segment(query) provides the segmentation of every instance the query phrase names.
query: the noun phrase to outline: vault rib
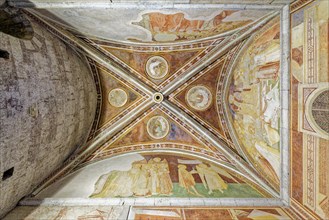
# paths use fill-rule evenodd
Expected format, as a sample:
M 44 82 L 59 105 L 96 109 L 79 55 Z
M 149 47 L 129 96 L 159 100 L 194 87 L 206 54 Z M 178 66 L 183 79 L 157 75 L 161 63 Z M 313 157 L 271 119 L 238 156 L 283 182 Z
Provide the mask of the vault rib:
M 214 135 L 203 126 L 182 110 L 171 103 L 167 99 L 161 103 L 161 104 L 170 111 L 180 117 L 186 123 L 191 127 L 197 131 L 202 135 L 212 144 L 217 148 L 221 150 L 221 151 L 239 170 L 239 172 L 247 178 L 250 179 L 261 186 L 269 193 L 276 198 L 280 198 L 279 193 L 270 187 L 263 179 L 259 177 L 258 173 L 254 171 L 254 169 L 250 167 L 248 163 L 247 163 L 238 155 L 227 146 L 225 142 L 221 140 Z M 244 174 L 245 171 L 248 175 Z
M 114 61 L 100 51 L 74 35 L 68 31 L 54 25 L 43 18 L 36 12 L 30 9 L 27 9 L 27 14 L 35 18 L 41 22 L 46 26 L 47 30 L 53 33 L 62 40 L 70 45 L 74 45 L 81 53 L 87 56 L 105 67 L 114 73 L 138 88 L 148 96 L 152 96 L 156 92 L 154 89 L 147 85 L 132 74 L 128 74 L 123 68 Z
M 58 169 L 48 178 L 40 184 L 32 194 L 35 195 L 55 181 L 72 170 L 95 151 L 110 138 L 114 136 L 118 132 L 129 124 L 145 111 L 155 104 L 152 100 L 152 95 L 156 92 L 154 90 L 136 78 L 136 77 L 126 73 L 124 69 L 118 65 L 101 52 L 96 49 L 67 31 L 53 25 L 42 18 L 32 11 L 28 10 L 27 14 L 33 17 L 46 26 L 48 30 L 67 43 L 76 47 L 81 52 L 93 60 L 101 64 L 110 70 L 141 90 L 148 98 L 133 110 L 113 124 L 100 133 L 83 147 L 83 151 L 79 151 L 77 154 L 73 155 L 65 162 L 63 166 Z
M 219 44 L 207 55 L 198 61 L 196 64 L 191 66 L 185 73 L 183 77 L 179 77 L 174 80 L 164 88 L 160 92 L 165 96 L 170 95 L 173 91 L 177 89 L 198 73 L 216 60 L 220 58 L 224 55 L 230 50 L 243 40 L 247 38 L 264 25 L 278 15 L 281 12 L 277 11 L 269 14 L 268 16 L 261 18 L 254 22 L 246 26 L 242 29 L 235 32 L 233 35 L 229 36 Z
M 42 18 L 34 11 L 28 10 L 28 14 L 41 22 L 50 31 L 67 43 L 73 45 L 81 52 L 110 70 L 144 92 L 148 99 L 135 108 L 135 110 L 131 112 L 96 136 L 92 141 L 86 144 L 83 151 L 69 159 L 63 167 L 56 171 L 54 175 L 44 181 L 32 194 L 35 195 L 56 180 L 69 172 L 90 155 L 109 139 L 135 119 L 146 110 L 151 107 L 154 103 L 151 98 L 156 91 L 134 76 L 128 73 L 119 65 L 100 51 L 69 32 L 59 27 L 53 25 Z M 231 36 L 225 39 L 221 44 L 217 46 L 218 50 L 210 54 L 206 58 L 199 61 L 196 67 L 192 66 L 185 74 L 183 78 L 178 78 L 161 91 L 164 96 L 168 95 L 177 88 L 195 75 L 201 70 L 213 62 L 239 43 L 246 38 L 253 34 L 256 30 L 264 25 L 273 18 L 280 12 L 274 12 L 269 15 L 253 23 L 238 31 Z M 246 172 L 250 175 L 244 175 L 250 180 L 250 176 L 254 182 L 259 184 L 274 197 L 278 197 L 278 193 L 270 187 L 250 168 L 248 164 L 244 161 L 228 147 L 226 146 L 225 142 L 216 137 L 188 115 L 182 112 L 168 101 L 164 100 L 162 103 L 167 109 L 178 115 L 190 125 L 203 135 L 215 146 L 223 151 L 224 155 L 228 157 L 232 162 L 236 164 L 240 171 Z
M 73 155 L 65 162 L 63 166 L 58 169 L 48 178 L 36 188 L 32 194 L 34 196 L 36 195 L 48 186 L 71 171 L 76 167 L 94 152 L 108 140 L 133 121 L 145 111 L 150 108 L 155 104 L 151 99 L 147 99 L 136 107 L 134 111 L 130 111 L 126 116 L 122 118 L 112 125 L 108 127 L 103 131 L 96 136 L 96 137 L 86 144 L 83 151 L 78 153 L 77 155 Z
M 280 206 L 284 205 L 280 199 L 270 198 L 145 198 L 105 198 L 101 199 L 89 198 L 49 198 L 41 199 L 27 198 L 23 200 L 18 203 L 23 206 L 36 206 L 45 205 L 49 206 L 61 204 L 66 206 L 79 205 L 84 206 L 92 204 L 93 205 L 103 205 L 107 206 L 116 205 L 120 205 L 144 206 L 170 206 L 180 206 L 183 204 L 186 206 L 198 207 L 203 206 L 231 207 L 234 206 L 257 207 L 267 207 Z

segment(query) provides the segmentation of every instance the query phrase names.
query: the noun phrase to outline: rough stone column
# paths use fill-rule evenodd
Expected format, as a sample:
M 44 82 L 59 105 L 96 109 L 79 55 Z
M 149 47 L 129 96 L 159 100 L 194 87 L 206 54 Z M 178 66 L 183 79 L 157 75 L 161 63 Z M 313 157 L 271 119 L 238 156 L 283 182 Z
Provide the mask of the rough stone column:
M 9 53 L 9 59 L 0 58 L 0 166 L 0 218 L 17 204 L 19 200 L 30 193 L 43 180 L 62 164 L 71 153 L 85 142 L 95 116 L 97 96 L 94 82 L 85 59 L 71 48 L 35 22 L 31 21 L 35 33 L 31 40 L 22 40 L 0 32 L 0 48 Z

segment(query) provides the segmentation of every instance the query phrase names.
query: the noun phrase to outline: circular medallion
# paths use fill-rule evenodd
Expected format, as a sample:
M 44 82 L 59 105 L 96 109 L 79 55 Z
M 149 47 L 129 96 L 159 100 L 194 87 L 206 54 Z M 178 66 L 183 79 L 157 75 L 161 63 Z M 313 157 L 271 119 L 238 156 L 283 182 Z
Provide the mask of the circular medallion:
M 195 86 L 190 89 L 189 90 L 186 95 L 186 99 L 189 105 L 193 108 L 200 111 L 206 110 L 212 103 L 212 95 L 208 88 L 204 86 Z
M 111 105 L 115 107 L 121 107 L 125 105 L 128 99 L 128 95 L 127 94 L 124 90 L 120 88 L 117 88 L 110 91 L 108 96 L 108 100 Z
M 160 56 L 154 56 L 150 58 L 149 58 L 147 62 L 146 63 L 146 71 L 149 76 L 154 79 L 159 79 L 163 78 L 168 74 L 169 68 L 167 61 L 162 57 Z
M 169 133 L 170 127 L 169 123 L 168 123 L 167 119 L 161 116 L 153 116 L 147 123 L 147 131 L 150 136 L 155 139 L 160 139 L 165 137 Z

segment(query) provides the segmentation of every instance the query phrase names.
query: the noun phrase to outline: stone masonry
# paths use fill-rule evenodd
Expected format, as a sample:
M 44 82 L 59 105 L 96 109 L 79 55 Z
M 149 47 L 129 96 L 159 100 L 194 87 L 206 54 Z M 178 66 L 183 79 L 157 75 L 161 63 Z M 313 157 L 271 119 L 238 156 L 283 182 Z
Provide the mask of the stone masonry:
M 95 85 L 84 58 L 78 55 L 75 51 L 33 21 L 34 35 L 33 40 L 22 40 L 0 33 L 0 49 L 8 51 L 10 55 L 9 59 L 0 58 L 0 176 L 0 218 L 17 204 L 19 200 L 28 194 L 43 180 L 62 164 L 71 153 L 85 142 L 95 116 L 96 104 L 96 92 Z M 13 175 L 7 179 L 2 180 L 3 172 L 14 167 Z

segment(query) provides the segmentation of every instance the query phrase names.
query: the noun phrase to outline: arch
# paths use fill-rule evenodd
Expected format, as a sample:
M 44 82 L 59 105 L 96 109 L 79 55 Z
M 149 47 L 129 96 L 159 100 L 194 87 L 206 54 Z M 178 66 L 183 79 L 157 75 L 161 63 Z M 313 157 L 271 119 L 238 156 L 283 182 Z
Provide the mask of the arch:
M 329 83 L 320 83 L 318 88 L 314 91 L 306 101 L 305 106 L 305 114 L 307 119 L 310 123 L 311 127 L 314 129 L 318 136 L 323 137 L 321 138 L 329 139 L 329 133 L 319 126 L 317 121 L 314 117 L 313 112 L 314 103 L 320 95 L 324 93 L 325 92 L 327 92 L 328 95 L 329 87 Z M 328 105 L 329 102 L 325 103 Z
M 225 86 L 222 91 L 223 112 L 229 128 L 229 132 L 238 151 L 274 188 L 279 189 L 281 170 L 279 162 L 281 157 L 280 154 L 280 131 L 278 122 L 280 119 L 279 105 L 276 109 L 276 115 L 270 117 L 276 117 L 277 122 L 273 123 L 266 117 L 265 113 L 267 109 L 266 105 L 260 104 L 267 94 L 271 93 L 276 94 L 276 107 L 280 101 L 280 91 L 278 66 L 280 59 L 278 56 L 281 47 L 280 46 L 277 32 L 279 32 L 278 19 L 274 19 L 259 30 L 244 43 L 237 56 L 231 63 L 228 69 L 227 77 L 225 75 Z M 253 60 L 255 64 L 251 64 L 247 79 L 244 72 L 239 73 L 240 81 L 249 83 L 247 90 L 244 85 L 240 88 L 235 88 L 234 72 L 240 71 L 245 63 L 249 65 Z M 258 125 L 258 131 L 264 130 L 268 133 L 272 132 L 276 126 L 274 138 L 269 140 L 270 144 L 264 139 L 256 139 L 257 127 Z M 237 109 L 246 108 L 237 114 L 237 116 L 243 118 L 237 123 L 233 123 L 236 122 L 232 108 L 232 103 L 237 103 Z M 271 86 L 263 92 L 264 88 L 262 82 L 271 81 Z M 240 131 L 247 133 L 251 131 L 249 136 L 254 137 L 252 142 L 250 137 L 244 136 L 237 129 L 240 125 Z M 254 96 L 252 92 L 249 92 L 243 96 L 241 95 L 244 91 L 256 91 L 257 97 Z M 269 35 L 270 39 L 274 38 L 273 43 L 263 36 Z M 263 44 L 264 50 L 256 50 L 259 46 Z M 260 128 L 266 126 L 269 131 Z M 235 94 L 238 100 L 232 102 L 232 98 L 236 99 Z M 254 52 L 253 59 L 250 54 L 250 52 Z M 263 114 L 264 120 L 259 116 Z M 250 112 L 255 109 L 256 113 Z M 248 123 L 243 122 L 248 119 Z M 249 59 L 245 60 L 246 56 Z
M 61 197 L 72 190 L 72 184 L 76 182 L 88 182 L 88 186 L 83 185 L 78 187 L 84 190 L 83 193 L 77 192 L 74 196 L 70 195 L 70 198 L 80 195 L 86 197 L 91 191 L 91 183 L 96 183 L 104 180 L 100 180 L 100 176 L 106 174 L 105 169 L 114 170 L 116 169 L 126 171 L 131 168 L 133 163 L 143 160 L 143 155 L 150 155 L 153 157 L 168 158 L 190 158 L 204 162 L 210 166 L 212 165 L 218 167 L 226 172 L 231 174 L 236 178 L 243 181 L 246 186 L 256 189 L 260 194 L 266 197 L 271 196 L 244 174 L 234 169 L 234 167 L 219 161 L 214 158 L 210 158 L 199 153 L 192 152 L 181 150 L 155 149 L 149 150 L 141 150 L 132 151 L 94 160 L 89 163 L 85 163 L 68 175 L 65 176 L 42 191 L 36 198 L 43 198 L 55 195 L 54 197 Z M 92 181 L 83 177 L 83 175 L 89 175 L 93 179 Z M 104 170 L 102 172 L 98 169 Z M 130 163 L 126 162 L 130 160 Z M 97 169 L 93 167 L 99 167 Z M 100 172 L 97 174 L 94 172 Z

